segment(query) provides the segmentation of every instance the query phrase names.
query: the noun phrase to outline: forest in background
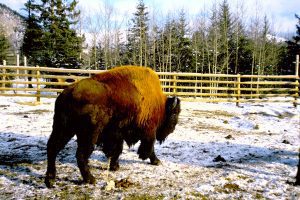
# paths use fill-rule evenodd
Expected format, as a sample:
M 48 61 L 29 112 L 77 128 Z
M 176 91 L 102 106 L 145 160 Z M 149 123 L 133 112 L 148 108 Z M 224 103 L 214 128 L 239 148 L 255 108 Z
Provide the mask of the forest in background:
M 115 66 L 131 64 L 129 65 L 149 66 L 158 71 L 196 72 L 200 73 L 251 74 L 294 74 L 296 54 L 300 54 L 300 17 L 295 13 L 298 22 L 295 26 L 295 36 L 288 41 L 278 40 L 267 15 L 261 17 L 259 8 L 253 9 L 255 13 L 254 17 L 249 18 L 244 16 L 245 10 L 243 4 L 239 5 L 234 9 L 230 7 L 227 0 L 201 11 L 192 19 L 184 9 L 170 13 L 163 13 L 157 8 L 151 8 L 141 0 L 137 0 L 136 11 L 120 17 L 119 13 L 108 0 L 103 1 L 103 6 L 93 12 L 79 8 L 77 0 L 29 0 L 24 4 L 25 15 L 20 17 L 23 21 L 23 29 L 19 25 L 14 29 L 14 33 L 20 35 L 18 45 L 13 45 L 7 34 L 8 26 L 0 25 L 0 62 L 10 54 L 19 54 L 27 57 L 28 65 L 33 65 L 69 68 L 108 69 Z M 2 9 L 7 6 L 1 4 Z

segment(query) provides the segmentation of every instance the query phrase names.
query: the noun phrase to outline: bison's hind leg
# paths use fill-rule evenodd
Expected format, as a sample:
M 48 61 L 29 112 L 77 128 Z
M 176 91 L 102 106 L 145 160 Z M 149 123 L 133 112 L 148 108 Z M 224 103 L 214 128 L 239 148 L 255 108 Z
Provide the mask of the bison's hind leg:
M 52 133 L 51 134 L 47 144 L 47 159 L 48 159 L 46 176 L 45 179 L 45 183 L 47 187 L 53 187 L 54 181 L 55 183 L 56 169 L 55 162 L 58 154 L 65 146 L 70 140 L 74 135 L 73 133 L 67 130 L 64 130 L 63 127 L 59 127 L 55 124 L 54 124 Z
M 91 135 L 89 135 L 89 132 L 84 132 L 87 134 L 81 134 L 77 135 L 78 139 L 77 137 L 78 146 L 76 154 L 77 162 L 79 168 L 82 176 L 83 178 L 84 183 L 94 184 L 95 183 L 95 179 L 91 173 L 89 169 L 88 160 L 94 149 L 94 145 L 92 141 Z

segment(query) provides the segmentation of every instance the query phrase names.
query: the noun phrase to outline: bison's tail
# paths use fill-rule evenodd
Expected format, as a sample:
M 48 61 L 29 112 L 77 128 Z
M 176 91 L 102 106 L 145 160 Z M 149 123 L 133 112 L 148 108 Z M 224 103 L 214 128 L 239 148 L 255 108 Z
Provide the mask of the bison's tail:
M 71 120 L 72 122 L 72 112 L 70 109 L 71 97 L 70 92 L 65 93 L 65 91 L 59 95 L 56 100 L 55 104 L 53 122 L 53 131 L 59 132 L 60 133 L 64 135 L 69 134 L 71 134 L 68 132 L 71 132 L 72 125 Z

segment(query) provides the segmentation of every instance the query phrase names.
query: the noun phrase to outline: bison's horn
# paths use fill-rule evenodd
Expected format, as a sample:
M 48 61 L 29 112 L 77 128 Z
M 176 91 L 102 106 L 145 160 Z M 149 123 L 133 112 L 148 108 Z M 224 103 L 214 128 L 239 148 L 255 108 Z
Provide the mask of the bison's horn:
M 172 109 L 175 109 L 178 103 L 178 98 L 176 97 L 174 97 L 173 106 L 172 104 Z

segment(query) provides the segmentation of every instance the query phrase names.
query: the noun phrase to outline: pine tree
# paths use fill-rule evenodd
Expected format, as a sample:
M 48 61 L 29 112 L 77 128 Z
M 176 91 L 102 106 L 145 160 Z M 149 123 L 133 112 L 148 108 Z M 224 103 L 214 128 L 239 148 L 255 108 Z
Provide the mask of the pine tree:
M 43 32 L 42 28 L 39 23 L 38 19 L 37 10 L 38 6 L 35 2 L 35 0 L 28 0 L 25 4 L 25 10 L 27 11 L 28 15 L 26 19 L 26 22 L 27 26 L 25 31 L 22 49 L 22 54 L 28 58 L 28 64 L 33 66 L 42 64 L 41 62 L 43 57 L 43 53 L 42 48 L 43 44 L 42 39 Z
M 178 39 L 177 54 L 176 58 L 177 58 L 176 66 L 177 70 L 182 71 L 188 72 L 189 71 L 193 71 L 192 60 L 193 60 L 192 55 L 191 39 L 190 38 L 188 34 L 187 24 L 186 21 L 185 14 L 183 10 L 181 10 L 179 18 L 178 27 Z
M 149 61 L 149 29 L 148 22 L 149 24 L 149 19 L 148 15 L 147 8 L 144 3 L 143 0 L 139 0 L 139 2 L 136 8 L 138 10 L 134 13 L 134 17 L 132 20 L 132 26 L 129 30 L 127 38 L 127 46 L 129 53 L 128 57 L 133 59 L 133 60 L 129 62 L 135 65 L 143 66 L 147 66 Z
M 223 73 L 224 72 L 228 73 L 233 71 L 230 68 L 232 60 L 231 57 L 232 57 L 230 52 L 232 52 L 233 35 L 232 32 L 232 21 L 228 3 L 227 0 L 223 0 L 223 1 L 220 5 L 220 10 L 218 14 L 218 24 L 220 33 L 220 37 L 218 42 L 220 43 L 220 47 L 218 51 L 219 66 L 220 65 L 221 66 L 219 70 Z
M 59 0 L 42 0 L 40 4 L 37 3 L 33 0 L 28 0 L 25 6 L 28 13 L 28 17 L 27 21 L 28 25 L 28 29 L 25 35 L 25 43 L 23 47 L 24 54 L 28 56 L 35 63 L 52 67 L 66 67 L 75 68 L 80 66 L 80 62 L 79 58 L 82 50 L 82 43 L 84 38 L 77 35 L 76 31 L 72 28 L 77 22 L 77 18 L 80 12 L 76 10 L 77 0 L 72 0 L 71 2 Z
M 217 5 L 215 4 L 212 6 L 210 18 L 210 23 L 208 31 L 207 42 L 207 49 L 208 55 L 207 53 L 208 59 L 208 65 L 209 73 L 217 73 L 219 64 L 218 61 L 218 56 L 220 48 L 220 42 L 219 44 L 220 38 L 220 33 L 218 23 L 218 14 Z
M 41 12 L 41 23 L 43 24 L 44 32 L 44 36 L 45 60 L 47 66 L 58 67 L 69 67 L 74 68 L 79 67 L 79 55 L 82 49 L 82 43 L 83 39 L 77 36 L 76 32 L 71 26 L 77 23 L 76 18 L 80 12 L 75 9 L 78 2 L 74 0 L 70 3 L 65 3 L 61 0 L 42 0 L 42 4 L 40 8 Z
M 105 66 L 104 55 L 104 50 L 102 46 L 101 47 L 101 43 L 99 43 L 96 47 L 92 47 L 90 50 L 90 54 L 88 55 L 91 55 L 89 59 L 90 59 L 90 65 L 89 63 L 90 69 L 99 70 L 99 69 L 104 70 L 106 65 Z M 93 55 L 96 51 L 97 56 L 95 60 L 95 56 Z
M 281 65 L 286 67 L 282 69 L 281 69 L 283 74 L 295 74 L 295 66 L 294 62 L 295 62 L 296 55 L 300 55 L 300 16 L 296 14 L 295 13 L 295 17 L 298 19 L 298 23 L 296 26 L 296 34 L 291 40 L 287 41 L 287 52 L 286 56 L 282 59 Z
M 232 45 L 232 60 L 231 69 L 235 75 L 239 73 L 243 74 L 251 74 L 251 64 L 252 60 L 251 55 L 251 46 L 252 42 L 248 37 L 246 34 L 245 27 L 243 23 L 243 17 L 241 17 L 241 12 L 243 12 L 242 10 L 238 10 L 238 14 L 237 12 L 236 15 L 233 19 L 232 30 L 233 28 L 232 38 L 233 36 Z

